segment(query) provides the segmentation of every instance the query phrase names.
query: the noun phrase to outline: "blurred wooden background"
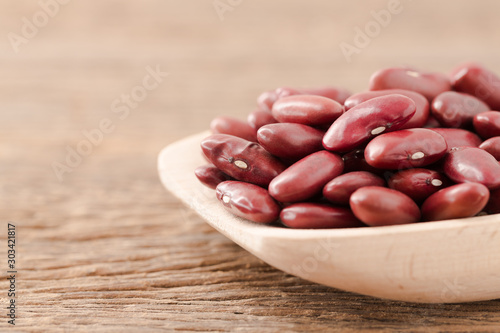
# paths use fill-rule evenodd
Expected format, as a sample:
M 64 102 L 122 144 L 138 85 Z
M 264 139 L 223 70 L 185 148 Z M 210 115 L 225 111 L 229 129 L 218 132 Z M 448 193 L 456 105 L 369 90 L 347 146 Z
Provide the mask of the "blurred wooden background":
M 342 85 L 357 92 L 366 88 L 369 75 L 383 66 L 409 65 L 424 69 L 448 72 L 461 61 L 478 61 L 500 74 L 500 2 L 494 1 L 288 1 L 167 1 L 163 0 L 117 1 L 44 0 L 28 2 L 3 1 L 0 5 L 0 201 L 1 240 L 0 299 L 4 314 L 8 298 L 6 229 L 9 220 L 17 227 L 17 331 L 79 331 L 83 332 L 230 331 L 282 332 L 287 331 L 473 331 L 496 332 L 500 330 L 500 300 L 470 304 L 420 305 L 380 300 L 339 291 L 304 281 L 271 268 L 214 231 L 161 187 L 156 170 L 156 157 L 162 147 L 185 136 L 205 130 L 213 116 L 225 114 L 244 118 L 254 107 L 258 92 L 280 86 Z M 82 160 L 59 178 L 53 169 L 54 162 L 64 164 L 68 153 L 86 139 L 84 133 L 97 129 L 103 119 L 109 119 L 110 129 Z M 394 3 L 399 9 L 348 62 L 340 50 L 341 42 L 354 44 L 357 27 L 362 30 L 374 20 L 373 12 L 387 10 Z M 138 89 L 150 68 L 170 73 L 141 100 L 118 112 L 115 103 Z M 7 316 L 1 315 L 0 331 L 8 331 Z

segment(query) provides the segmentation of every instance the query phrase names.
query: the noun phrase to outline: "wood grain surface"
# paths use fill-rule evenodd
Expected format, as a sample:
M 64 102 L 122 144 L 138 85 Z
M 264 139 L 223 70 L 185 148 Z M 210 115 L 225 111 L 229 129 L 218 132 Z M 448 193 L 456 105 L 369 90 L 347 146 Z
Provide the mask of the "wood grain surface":
M 388 10 L 391 1 L 219 1 L 227 6 L 215 8 L 216 1 L 59 1 L 0 3 L 0 176 L 0 274 L 1 332 L 124 332 L 197 331 L 312 332 L 319 331 L 498 332 L 500 328 L 500 300 L 464 304 L 428 305 L 386 301 L 344 292 L 305 281 L 268 266 L 222 236 L 162 188 L 156 170 L 157 153 L 168 143 L 206 129 L 211 118 L 222 113 L 243 118 L 255 107 L 255 99 L 260 91 L 284 85 L 297 86 L 342 85 L 357 92 L 366 88 L 369 75 L 383 66 L 408 65 L 446 73 L 462 61 L 475 60 L 500 73 L 500 27 L 498 23 L 499 1 L 398 1 L 399 10 L 347 61 L 340 48 L 341 43 L 355 44 L 357 28 L 364 30 L 381 10 Z M 7 223 L 16 224 L 16 326 L 8 325 Z M 140 90 L 151 71 L 168 72 L 154 89 Z M 63 174 L 55 172 L 52 165 L 67 165 L 67 159 L 74 162 Z M 78 147 L 87 154 L 78 161 L 69 157 Z M 85 144 L 91 134 L 96 144 Z M 125 102 L 133 93 L 137 100 Z

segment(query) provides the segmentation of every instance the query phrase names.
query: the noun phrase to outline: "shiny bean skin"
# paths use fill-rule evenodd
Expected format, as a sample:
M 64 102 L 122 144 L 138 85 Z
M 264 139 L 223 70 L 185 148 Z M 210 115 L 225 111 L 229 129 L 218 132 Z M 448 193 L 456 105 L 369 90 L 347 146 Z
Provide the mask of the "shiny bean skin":
M 267 151 L 276 156 L 283 158 L 296 160 L 306 156 L 312 153 L 323 149 L 322 144 L 322 140 L 324 132 L 306 125 L 291 123 L 277 123 L 263 126 L 257 131 L 257 140 Z
M 323 139 L 323 146 L 328 150 L 336 152 L 347 152 L 357 147 L 380 133 L 398 130 L 414 115 L 416 107 L 414 101 L 407 97 L 402 95 L 388 95 L 371 99 L 365 102 L 359 104 L 343 114 L 330 126 Z
M 357 189 L 367 186 L 385 186 L 385 181 L 380 177 L 372 173 L 364 171 L 353 172 L 345 173 L 336 177 L 326 184 L 323 190 L 323 196 L 328 200 L 333 203 L 341 205 L 348 205 L 350 197 Z
M 474 116 L 473 123 L 474 128 L 477 133 L 484 139 L 488 139 L 495 136 L 500 136 L 500 111 L 488 111 L 486 112 L 480 113 Z
M 306 200 L 321 192 L 326 183 L 335 177 L 341 174 L 343 170 L 343 162 L 340 156 L 326 151 L 320 151 L 307 156 L 289 167 L 278 176 L 272 180 L 269 186 L 269 193 L 277 200 L 281 202 L 296 202 Z
M 382 169 L 402 169 L 425 166 L 433 163 L 440 159 L 447 151 L 447 144 L 444 138 L 439 134 L 429 129 L 417 128 L 412 129 L 407 129 L 383 134 L 371 140 L 366 147 L 364 152 L 367 163 L 374 167 Z
M 474 116 L 480 113 L 490 110 L 488 105 L 476 97 L 463 93 L 448 91 L 437 96 L 433 101 L 431 105 L 431 110 L 432 114 L 444 127 L 461 128 L 466 128 L 471 127 Z
M 297 95 L 282 98 L 275 102 L 272 108 L 272 114 L 274 118 L 283 123 L 298 123 L 311 126 L 329 125 L 344 112 L 343 106 L 334 100 L 322 96 L 310 95 Z
M 366 224 L 372 226 L 380 226 L 402 224 L 413 223 L 419 221 L 420 217 L 420 210 L 416 203 L 409 197 L 402 193 L 395 190 L 383 187 L 371 186 L 366 186 L 355 191 L 350 198 L 350 207 L 356 217 Z
M 253 128 L 255 132 L 256 133 L 259 128 L 265 125 L 266 125 L 279 122 L 272 116 L 272 115 L 270 111 L 259 110 L 255 110 L 248 115 L 247 121 L 251 128 Z
M 454 70 L 451 76 L 452 85 L 456 91 L 468 93 L 482 100 L 489 105 L 492 110 L 500 110 L 500 79 L 496 74 L 480 65 L 472 63 L 467 63 L 459 66 Z
M 496 189 L 498 190 L 494 190 L 490 191 L 490 197 L 488 202 L 485 208 L 484 209 L 487 213 L 492 214 L 499 214 L 500 212 L 500 189 Z
M 449 179 L 444 175 L 434 170 L 419 168 L 414 168 L 400 171 L 391 176 L 388 181 L 388 187 L 401 192 L 405 194 L 419 204 L 432 194 L 450 185 L 451 183 Z
M 344 104 L 346 111 L 359 104 L 373 98 L 393 94 L 399 94 L 411 98 L 415 102 L 416 108 L 415 113 L 407 123 L 400 128 L 402 129 L 423 127 L 426 123 L 430 114 L 430 109 L 428 100 L 422 95 L 414 91 L 399 89 L 386 89 L 388 90 L 366 91 L 352 95 L 346 100 Z
M 222 181 L 230 180 L 230 177 L 213 165 L 207 164 L 208 165 L 201 166 L 195 169 L 194 174 L 202 184 L 212 189 L 215 189 L 219 183 L 224 182 Z
M 418 71 L 413 69 L 398 67 L 392 67 L 379 70 L 370 77 L 369 90 L 402 89 L 416 91 L 431 101 L 438 95 L 443 92 L 451 90 L 451 85 L 449 79 L 444 75 L 440 73 L 433 73 Z
M 202 150 L 208 160 L 222 171 L 235 179 L 251 183 L 262 186 L 266 186 L 279 174 L 285 169 L 285 165 L 258 144 L 234 136 L 223 134 L 214 134 L 202 140 L 201 145 Z
M 281 209 L 277 202 L 270 196 L 267 190 L 256 185 L 238 181 L 226 181 L 219 184 L 216 188 L 216 198 L 222 203 L 224 208 L 235 215 L 258 223 L 272 223 L 278 219 Z
M 443 167 L 444 172 L 449 178 L 457 183 L 471 182 L 483 184 L 490 189 L 495 189 L 500 187 L 500 164 L 491 154 L 479 148 L 469 147 L 460 147 L 450 150 L 445 157 Z
M 349 209 L 337 207 L 333 207 L 328 205 L 316 203 L 295 203 L 283 209 L 280 214 L 280 218 L 283 224 L 289 227 L 299 229 L 311 229 L 334 228 L 342 228 L 359 227 L 364 226 L 353 214 Z
M 496 136 L 498 137 L 493 137 L 483 142 L 479 147 L 480 148 L 486 151 L 492 155 L 497 161 L 500 161 L 500 136 Z
M 444 220 L 458 218 L 464 218 L 474 216 L 482 210 L 488 202 L 489 196 L 489 192 L 488 188 L 481 184 L 477 183 L 462 183 L 445 188 L 433 194 L 426 199 L 422 205 L 421 209 L 423 220 L 428 221 Z
M 215 118 L 211 121 L 210 126 L 212 133 L 217 134 L 226 134 L 235 136 L 253 142 L 257 142 L 256 137 L 256 132 L 248 123 L 235 118 L 225 116 L 221 116 Z
M 429 129 L 438 133 L 443 136 L 446 142 L 448 147 L 448 151 L 453 148 L 460 147 L 479 147 L 482 141 L 477 135 L 472 132 L 463 129 L 445 128 L 429 128 Z

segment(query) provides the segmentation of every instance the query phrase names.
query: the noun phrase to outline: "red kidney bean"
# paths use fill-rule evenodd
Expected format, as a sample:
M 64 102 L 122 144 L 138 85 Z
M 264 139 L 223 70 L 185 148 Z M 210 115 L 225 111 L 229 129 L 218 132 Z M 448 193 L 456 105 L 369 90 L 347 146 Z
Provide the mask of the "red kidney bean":
M 490 197 L 488 202 L 485 208 L 484 209 L 487 213 L 492 214 L 499 214 L 500 212 L 500 189 L 496 189 L 498 190 L 494 190 L 490 191 Z
M 230 117 L 225 116 L 221 116 L 215 118 L 211 121 L 210 126 L 212 133 L 217 134 L 226 134 L 235 136 L 253 142 L 257 142 L 256 137 L 256 131 L 247 123 L 238 119 Z
M 422 167 L 433 163 L 440 159 L 447 151 L 447 144 L 444 138 L 439 134 L 429 129 L 417 128 L 412 129 L 407 129 L 383 134 L 371 140 L 366 147 L 364 152 L 366 161 L 371 166 L 382 169 L 404 169 L 414 167 Z
M 316 203 L 295 203 L 283 209 L 280 214 L 280 218 L 284 225 L 292 228 L 303 229 L 341 228 L 359 227 L 364 225 L 353 214 L 349 209 L 337 207 L 333 207 L 328 205 Z
M 479 148 L 469 147 L 459 147 L 449 151 L 444 160 L 444 172 L 450 179 L 458 183 L 471 182 L 483 184 L 490 189 L 495 189 L 500 187 L 500 165 L 496 159 L 489 153 Z
M 290 96 L 282 98 L 275 102 L 272 108 L 272 114 L 274 118 L 283 123 L 298 123 L 311 126 L 316 126 L 325 124 L 329 125 L 344 112 L 343 106 L 334 100 L 322 96 L 310 95 L 299 95 L 295 96 Z
M 289 159 L 299 159 L 312 153 L 323 149 L 322 144 L 323 132 L 319 130 L 306 125 L 291 123 L 278 123 L 262 126 L 257 133 L 257 140 L 267 151 L 276 156 Z
M 415 113 L 407 123 L 400 128 L 403 129 L 421 127 L 425 125 L 429 117 L 430 112 L 428 100 L 422 95 L 414 91 L 399 89 L 386 89 L 388 90 L 366 91 L 352 95 L 346 100 L 344 104 L 346 111 L 359 104 L 373 98 L 393 94 L 397 94 L 405 96 L 412 99 L 415 103 L 416 107 Z
M 219 183 L 224 182 L 222 181 L 230 180 L 230 177 L 213 165 L 207 164 L 208 165 L 201 166 L 195 169 L 195 175 L 202 184 L 212 189 L 215 189 Z
M 278 176 L 272 180 L 269 186 L 269 193 L 277 200 L 281 202 L 296 202 L 308 199 L 321 192 L 325 184 L 335 177 L 342 173 L 343 169 L 343 162 L 340 156 L 326 151 L 320 151 L 307 156 L 289 167 Z
M 388 181 L 388 187 L 401 192 L 405 194 L 418 203 L 422 202 L 432 194 L 450 185 L 451 182 L 442 174 L 434 170 L 419 168 L 412 169 L 403 170 L 391 176 Z
M 329 98 L 341 104 L 343 104 L 346 99 L 352 94 L 350 91 L 343 88 L 337 87 L 321 87 L 323 88 L 305 89 L 304 91 L 305 93 L 313 95 L 317 95 Z
M 371 76 L 369 86 L 369 90 L 402 89 L 415 91 L 421 94 L 430 101 L 442 92 L 451 90 L 451 85 L 449 79 L 444 75 L 440 73 L 433 73 L 418 71 L 413 69 L 398 67 L 392 67 L 384 69 L 378 71 Z
M 350 197 L 357 189 L 367 186 L 385 186 L 385 181 L 380 177 L 372 173 L 364 171 L 357 171 L 343 174 L 336 177 L 326 184 L 323 190 L 323 196 L 332 203 L 343 205 L 348 205 Z
M 351 92 L 343 88 L 335 87 L 306 88 L 296 89 L 284 87 L 281 87 L 277 89 L 276 88 L 276 92 L 278 99 L 294 95 L 313 95 L 322 96 L 333 100 L 339 102 L 337 103 L 343 104 L 346 99 L 351 95 Z
M 280 211 L 280 207 L 276 202 L 269 194 L 267 190 L 256 185 L 238 181 L 226 181 L 219 184 L 216 188 L 216 195 L 218 200 L 222 203 L 224 208 L 235 215 L 259 223 L 272 223 L 278 219 Z
M 277 100 L 287 97 L 297 95 L 301 95 L 305 93 L 297 89 L 288 87 L 279 87 L 275 89 L 276 97 L 277 95 Z
M 355 149 L 341 156 L 344 162 L 344 172 L 365 171 L 379 175 L 385 171 L 373 167 L 369 165 L 366 161 L 364 157 L 364 149 Z
M 253 128 L 255 132 L 262 126 L 278 122 L 272 115 L 270 111 L 265 111 L 259 109 L 252 112 L 248 115 L 247 121 L 249 125 Z
M 483 142 L 479 147 L 480 148 L 486 151 L 492 155 L 497 161 L 500 161 L 500 136 L 496 136 L 498 137 L 493 137 Z
M 251 142 L 234 136 L 223 134 L 214 134 L 204 139 L 201 143 L 201 147 L 204 153 L 211 162 L 222 171 L 235 179 L 263 186 L 267 186 L 271 180 L 283 171 L 285 167 L 278 159 L 274 157 L 257 143 Z
M 426 123 L 423 126 L 423 128 L 437 128 L 441 127 L 441 125 L 437 120 L 436 118 L 431 115 L 429 115 L 429 116 Z
M 365 102 L 359 104 L 335 120 L 324 136 L 323 141 L 323 146 L 328 150 L 339 152 L 346 152 L 355 148 L 367 141 L 374 136 L 384 132 L 399 130 L 415 113 L 415 103 L 410 98 L 400 95 L 388 95 L 371 99 Z
M 481 144 L 482 140 L 475 134 L 467 130 L 462 129 L 446 128 L 428 128 L 431 130 L 443 136 L 446 142 L 448 147 L 448 151 L 453 148 L 460 147 L 477 147 Z
M 433 101 L 431 107 L 432 114 L 443 126 L 456 128 L 457 127 L 466 128 L 471 126 L 474 116 L 478 114 L 489 110 L 489 106 L 479 99 L 467 94 L 451 91 L 447 91 L 437 96 Z
M 326 97 L 335 101 L 341 104 L 351 95 L 351 92 L 345 89 L 337 87 L 325 87 L 315 88 L 301 89 L 297 89 L 286 87 L 281 87 L 270 91 L 266 91 L 260 94 L 257 100 L 257 104 L 259 108 L 266 111 L 270 111 L 273 105 L 276 101 L 280 99 L 288 96 L 299 95 L 314 95 Z
M 500 110 L 500 79 L 496 74 L 480 65 L 472 63 L 467 63 L 459 66 L 454 70 L 451 76 L 451 79 L 454 89 L 458 91 L 467 93 L 476 97 L 484 101 L 494 110 Z
M 350 206 L 355 216 L 363 222 L 371 226 L 381 226 L 412 223 L 420 220 L 420 212 L 419 208 L 411 198 L 400 192 L 388 188 L 375 186 L 366 186 L 355 191 L 350 198 Z
M 441 220 L 470 217 L 475 215 L 481 211 L 488 202 L 489 194 L 488 188 L 481 184 L 477 183 L 462 183 L 445 188 L 433 194 L 426 199 L 422 205 L 421 211 L 424 220 L 429 221 Z
M 263 92 L 258 96 L 257 101 L 257 106 L 258 106 L 260 110 L 267 111 L 271 111 L 273 103 L 278 99 L 278 97 L 274 89 L 273 90 Z
M 487 139 L 496 136 L 500 136 L 500 111 L 488 111 L 486 112 L 480 113 L 474 116 L 473 121 L 474 129 L 482 138 Z

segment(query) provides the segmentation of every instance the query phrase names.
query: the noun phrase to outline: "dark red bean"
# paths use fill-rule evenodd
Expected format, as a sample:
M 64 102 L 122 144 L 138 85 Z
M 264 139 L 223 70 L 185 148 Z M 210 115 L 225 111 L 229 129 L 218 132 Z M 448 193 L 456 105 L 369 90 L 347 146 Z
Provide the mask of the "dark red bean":
M 226 181 L 219 184 L 216 188 L 216 195 L 218 200 L 222 203 L 224 208 L 235 215 L 258 223 L 271 223 L 277 220 L 279 216 L 280 208 L 273 198 L 269 195 L 267 190 L 256 185 L 238 181 Z
M 272 109 L 272 114 L 274 118 L 283 123 L 298 123 L 311 126 L 325 125 L 325 124 L 329 125 L 344 112 L 343 106 L 334 100 L 322 96 L 310 95 L 297 95 L 282 98 L 275 102 Z
M 217 167 L 222 171 L 235 179 L 263 186 L 267 186 L 271 181 L 275 177 L 285 169 L 285 165 L 258 144 L 234 136 L 223 134 L 214 134 L 204 139 L 201 143 L 201 147 L 206 157 Z
M 341 156 L 344 162 L 344 172 L 365 171 L 379 175 L 384 171 L 370 166 L 366 161 L 364 155 L 364 149 L 355 149 Z
M 322 144 L 322 140 L 324 132 L 306 125 L 291 123 L 278 123 L 262 126 L 257 133 L 257 140 L 267 151 L 276 156 L 289 159 L 299 159 L 312 153 L 323 149 Z
M 323 190 L 323 196 L 332 203 L 343 205 L 348 205 L 350 197 L 357 189 L 367 186 L 385 186 L 385 181 L 380 177 L 372 173 L 364 171 L 357 171 L 355 172 L 349 172 L 336 177 L 326 184 Z
M 448 151 L 453 148 L 460 147 L 477 147 L 481 144 L 482 140 L 478 136 L 472 132 L 463 129 L 445 128 L 428 128 L 431 130 L 438 133 L 443 136 L 446 142 L 448 147 Z
M 307 156 L 289 167 L 273 180 L 269 185 L 269 193 L 277 200 L 281 202 L 296 202 L 306 200 L 321 192 L 325 184 L 335 177 L 342 173 L 343 169 L 343 162 L 340 156 L 326 151 L 320 151 Z
M 284 225 L 292 228 L 303 229 L 341 228 L 359 227 L 364 225 L 353 214 L 349 209 L 337 207 L 333 207 L 328 205 L 316 203 L 295 203 L 283 209 L 280 214 L 280 218 Z
M 443 189 L 433 194 L 426 199 L 421 208 L 423 219 L 427 221 L 445 220 L 449 219 L 470 217 L 475 215 L 481 211 L 488 202 L 489 194 L 489 190 L 484 185 L 477 183 L 464 183 L 451 186 Z
M 472 63 L 467 63 L 459 66 L 452 73 L 451 79 L 454 89 L 458 91 L 467 93 L 476 97 L 482 100 L 488 104 L 492 110 L 500 110 L 500 79 L 496 74 L 480 65 Z
M 500 111 L 488 111 L 486 112 L 480 113 L 475 116 L 473 120 L 474 129 L 482 138 L 487 139 L 496 136 L 500 136 Z
M 224 182 L 222 181 L 230 180 L 230 177 L 213 165 L 207 164 L 208 165 L 201 166 L 195 169 L 194 174 L 202 184 L 212 189 L 215 189 L 219 183 Z
M 402 192 L 418 203 L 422 202 L 432 194 L 452 184 L 447 177 L 437 171 L 423 168 L 415 168 L 400 171 L 389 178 L 388 183 L 389 188 Z
M 374 167 L 382 169 L 404 169 L 414 167 L 422 167 L 433 163 L 440 159 L 447 151 L 447 145 L 445 139 L 439 134 L 429 129 L 417 128 L 412 129 L 406 129 L 380 135 L 369 142 L 365 149 L 365 158 L 367 163 Z
M 414 91 L 399 89 L 386 89 L 388 90 L 366 91 L 352 95 L 346 100 L 344 104 L 346 111 L 359 104 L 373 98 L 393 94 L 399 94 L 411 98 L 415 102 L 416 108 L 415 113 L 407 123 L 400 128 L 402 129 L 423 127 L 429 118 L 430 110 L 428 100 L 422 95 Z
M 377 135 L 384 132 L 399 130 L 415 113 L 415 103 L 410 98 L 400 95 L 388 95 L 371 99 L 365 102 L 359 104 L 340 116 L 327 131 L 323 139 L 323 146 L 328 150 L 339 152 L 347 152 L 357 147 Z
M 500 136 L 496 136 L 498 137 L 493 137 L 483 142 L 479 147 L 480 148 L 486 151 L 492 155 L 497 161 L 500 161 Z
M 451 90 L 451 85 L 449 79 L 444 75 L 440 73 L 433 73 L 418 71 L 413 69 L 397 67 L 393 67 L 380 70 L 373 74 L 370 79 L 370 90 L 401 89 L 415 91 L 421 94 L 430 101 L 442 92 Z
M 259 110 L 255 110 L 248 115 L 247 121 L 249 125 L 253 128 L 255 132 L 262 126 L 278 122 L 272 115 L 270 111 Z
M 490 191 L 490 197 L 488 202 L 485 208 L 484 209 L 487 213 L 492 214 L 499 214 L 500 212 L 500 189 L 496 189 L 498 190 L 494 190 Z
M 256 137 L 256 132 L 248 123 L 235 118 L 225 116 L 221 116 L 215 118 L 211 121 L 210 126 L 212 133 L 217 134 L 226 134 L 235 136 L 253 142 L 257 142 Z
M 489 106 L 479 99 L 467 94 L 451 91 L 447 91 L 437 96 L 433 101 L 431 107 L 432 114 L 443 126 L 447 127 L 458 128 L 456 127 L 465 128 L 471 127 L 474 116 L 482 112 L 490 110 Z
M 412 223 L 420 220 L 420 212 L 419 208 L 411 198 L 400 192 L 384 187 L 370 186 L 366 186 L 355 191 L 350 198 L 350 206 L 355 216 L 365 223 L 371 226 L 381 226 Z
M 491 154 L 479 148 L 469 147 L 460 147 L 450 150 L 445 157 L 443 166 L 445 174 L 452 180 L 458 183 L 471 182 L 483 184 L 490 189 L 495 189 L 500 187 L 500 164 Z

